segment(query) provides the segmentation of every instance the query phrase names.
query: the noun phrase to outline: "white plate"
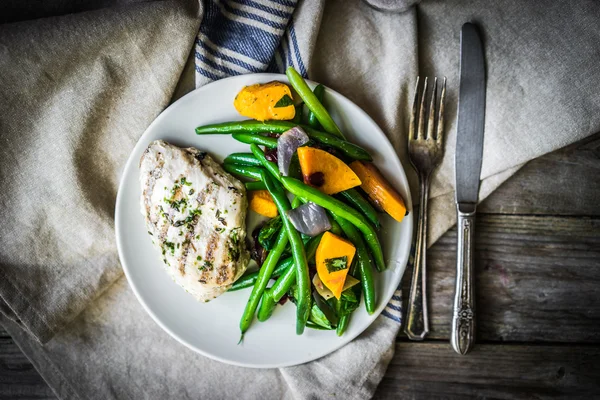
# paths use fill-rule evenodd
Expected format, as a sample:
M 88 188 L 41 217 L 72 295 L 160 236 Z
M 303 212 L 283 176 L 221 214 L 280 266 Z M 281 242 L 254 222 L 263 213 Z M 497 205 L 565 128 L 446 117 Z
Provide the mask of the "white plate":
M 349 342 L 366 329 L 385 307 L 399 283 L 408 260 L 413 226 L 412 211 L 400 224 L 382 215 L 383 227 L 380 236 L 389 270 L 381 274 L 375 273 L 378 308 L 370 317 L 362 307 L 354 313 L 346 333 L 340 338 L 332 331 L 318 331 L 307 328 L 302 336 L 295 335 L 295 306 L 289 302 L 282 307 L 278 306 L 271 318 L 263 323 L 255 321 L 240 344 L 239 321 L 251 289 L 224 294 L 209 303 L 200 303 L 174 283 L 164 270 L 159 251 L 152 246 L 140 208 L 139 160 L 150 141 L 161 139 L 182 147 L 193 146 L 207 151 L 219 161 L 232 152 L 249 151 L 248 145 L 237 142 L 228 135 L 195 135 L 194 128 L 199 125 L 243 119 L 233 107 L 233 98 L 243 86 L 276 80 L 288 81 L 283 74 L 252 74 L 220 80 L 189 93 L 168 108 L 150 125 L 135 147 L 125 167 L 120 185 L 116 203 L 115 226 L 119 255 L 129 283 L 140 302 L 156 322 L 173 337 L 190 348 L 204 355 L 220 361 L 240 366 L 266 368 L 296 365 L 313 360 L 328 354 Z M 370 117 L 356 105 L 340 94 L 328 89 L 324 100 L 335 119 L 351 141 L 368 149 L 374 157 L 374 161 L 383 173 L 400 192 L 411 210 L 408 182 L 395 152 L 384 134 Z M 253 227 L 258 219 L 249 212 L 248 226 Z

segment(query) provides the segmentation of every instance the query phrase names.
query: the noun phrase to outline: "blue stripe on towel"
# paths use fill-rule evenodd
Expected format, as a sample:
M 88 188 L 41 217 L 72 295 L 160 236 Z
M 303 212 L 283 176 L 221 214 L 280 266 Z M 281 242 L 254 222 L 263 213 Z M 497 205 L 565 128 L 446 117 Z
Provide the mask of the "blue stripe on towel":
M 292 56 L 290 43 L 289 42 L 287 39 L 286 35 L 284 35 L 281 41 L 284 46 L 287 56 L 288 63 L 287 66 L 290 66 L 295 67 Z
M 300 74 L 305 78 L 308 78 L 307 71 L 303 62 L 302 59 L 299 49 L 295 31 L 294 26 L 293 18 L 292 18 L 289 24 L 289 30 L 290 36 L 294 45 L 294 50 L 298 65 Z
M 196 44 L 200 47 L 203 52 L 210 54 L 215 58 L 223 60 L 239 66 L 251 72 L 261 72 L 262 70 L 255 66 L 249 64 L 237 58 L 232 57 L 225 54 L 218 50 L 213 49 L 205 43 L 200 38 L 196 39 Z
M 257 3 L 251 0 L 234 0 L 236 3 L 249 6 L 262 11 L 287 19 L 291 16 L 291 13 L 287 12 L 274 8 L 269 7 L 259 3 Z
M 287 66 L 295 66 L 303 77 L 307 77 L 307 70 L 299 49 L 297 33 L 294 28 L 292 18 L 293 10 L 297 4 L 297 0 L 205 0 L 205 11 L 195 49 L 197 80 L 199 85 L 207 83 L 207 80 L 216 80 L 226 76 L 233 76 L 248 72 L 283 72 Z M 280 57 L 275 57 L 276 52 Z
M 280 38 L 276 35 L 256 27 L 237 21 L 233 21 L 222 14 L 218 5 L 212 2 L 208 2 L 206 9 L 204 18 L 201 25 L 200 31 L 210 39 L 215 45 L 231 50 L 267 65 L 270 61 Z
M 290 0 L 268 0 L 271 2 L 291 7 L 295 7 L 297 2 L 298 1 Z
M 229 76 L 231 76 L 240 75 L 241 73 L 237 71 L 231 69 L 223 65 L 218 64 L 210 60 L 203 55 L 197 51 L 195 53 L 196 60 L 197 58 L 214 69 L 218 70 L 225 73 Z
M 235 8 L 230 6 L 227 2 L 223 2 L 222 5 L 224 9 L 231 13 L 239 16 L 257 21 L 276 29 L 285 30 L 286 26 L 285 24 L 282 24 L 253 13 Z
M 217 80 L 221 78 L 217 76 L 196 65 L 195 68 L 198 73 L 210 79 L 215 80 Z
M 388 312 L 388 311 L 384 309 L 381 314 L 386 317 L 395 321 L 399 323 L 401 323 L 401 321 L 400 317 L 392 314 Z

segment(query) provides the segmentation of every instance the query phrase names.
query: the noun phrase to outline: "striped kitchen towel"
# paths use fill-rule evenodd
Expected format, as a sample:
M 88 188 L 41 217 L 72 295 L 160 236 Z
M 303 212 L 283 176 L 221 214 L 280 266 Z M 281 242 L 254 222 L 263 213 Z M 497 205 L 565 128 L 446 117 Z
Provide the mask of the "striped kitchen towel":
M 195 45 L 196 88 L 215 80 L 236 75 L 261 72 L 283 72 L 287 66 L 294 66 L 304 77 L 308 77 L 306 62 L 308 58 L 307 47 L 301 48 L 296 27 L 297 14 L 317 14 L 318 20 L 322 11 L 322 5 L 320 0 L 302 6 L 298 0 L 209 0 L 204 2 L 204 16 Z M 307 32 L 311 37 L 316 36 L 316 32 Z
M 195 45 L 195 72 L 196 87 L 200 87 L 210 82 L 235 75 L 264 72 L 283 73 L 288 66 L 293 66 L 303 77 L 308 78 L 308 64 L 317 35 L 323 8 L 323 0 L 205 0 L 204 5 L 204 15 Z M 399 287 L 381 315 L 400 324 L 402 315 L 401 304 L 401 291 Z

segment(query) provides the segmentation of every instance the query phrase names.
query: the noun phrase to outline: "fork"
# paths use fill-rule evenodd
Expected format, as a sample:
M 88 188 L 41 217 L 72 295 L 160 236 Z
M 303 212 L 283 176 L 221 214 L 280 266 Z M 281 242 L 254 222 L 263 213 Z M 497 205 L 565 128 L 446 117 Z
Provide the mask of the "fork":
M 443 81 L 439 103 L 437 103 L 437 76 L 434 80 L 431 97 L 428 120 L 425 120 L 425 100 L 428 84 L 427 76 L 425 79 L 421 96 L 419 88 L 420 79 L 418 76 L 415 88 L 415 93 L 410 121 L 408 143 L 408 150 L 410 161 L 419 176 L 420 188 L 420 201 L 414 257 L 413 262 L 414 266 L 407 312 L 407 323 L 404 330 L 410 340 L 423 340 L 429 331 L 426 288 L 426 258 L 427 236 L 427 217 L 430 175 L 440 162 L 443 154 L 444 104 L 446 89 L 446 77 Z M 419 96 L 421 99 L 419 108 Z

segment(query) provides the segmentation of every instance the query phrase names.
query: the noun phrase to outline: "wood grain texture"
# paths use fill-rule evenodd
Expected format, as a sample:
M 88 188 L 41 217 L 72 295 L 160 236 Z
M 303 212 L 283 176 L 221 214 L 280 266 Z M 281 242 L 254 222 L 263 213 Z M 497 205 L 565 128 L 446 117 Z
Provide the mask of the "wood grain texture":
M 385 377 L 379 386 L 375 395 L 376 399 L 418 398 L 427 399 L 499 398 L 506 399 L 521 399 L 525 398 L 546 399 L 561 397 L 578 398 L 596 398 L 600 392 L 600 346 L 576 346 L 504 345 L 477 345 L 468 356 L 460 356 L 454 353 L 448 343 L 431 343 L 397 342 L 395 355 L 389 366 Z
M 511 341 L 581 342 L 586 343 L 600 342 L 600 219 L 538 216 L 479 215 L 476 224 L 475 266 L 478 332 L 478 340 Z M 447 340 L 449 336 L 455 272 L 456 230 L 453 229 L 443 236 L 428 252 L 428 288 L 431 331 L 429 338 Z M 411 272 L 403 278 L 404 289 L 408 292 Z
M 502 185 L 490 196 L 478 206 L 478 212 L 487 213 L 551 215 L 573 215 L 600 216 L 600 132 L 583 141 L 531 161 Z
M 25 400 L 54 399 L 56 398 L 51 390 L 30 362 L 4 330 L 0 326 L 0 400 L 11 400 L 16 399 Z

